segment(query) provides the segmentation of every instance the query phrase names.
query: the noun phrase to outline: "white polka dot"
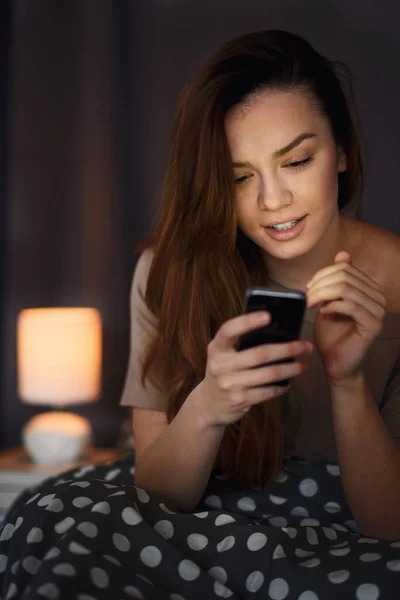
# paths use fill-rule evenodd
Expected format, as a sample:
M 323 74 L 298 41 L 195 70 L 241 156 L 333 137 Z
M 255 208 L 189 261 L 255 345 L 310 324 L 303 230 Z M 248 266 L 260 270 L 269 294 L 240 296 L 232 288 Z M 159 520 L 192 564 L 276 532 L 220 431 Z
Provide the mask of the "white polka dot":
M 360 543 L 374 544 L 378 543 L 379 540 L 378 540 L 374 538 L 361 537 L 357 540 L 359 544 Z M 400 547 L 400 543 L 399 546 L 397 547 Z
M 208 538 L 202 534 L 194 533 L 189 535 L 187 539 L 187 543 L 190 548 L 195 551 L 200 551 L 204 549 L 207 545 L 208 543 Z
M 92 581 L 95 586 L 100 588 L 104 588 L 108 587 L 109 583 L 109 577 L 107 573 L 102 569 L 98 567 L 94 567 L 90 569 L 90 576 Z
M 390 543 L 390 546 L 396 548 L 400 548 L 400 541 L 396 541 L 398 542 L 394 542 Z M 374 540 L 375 544 L 378 540 Z
M 74 478 L 78 478 L 82 476 L 86 473 L 91 471 L 95 469 L 94 465 L 87 465 L 82 467 L 77 471 L 73 474 L 73 476 Z
M 252 498 L 244 496 L 245 497 L 240 498 L 237 503 L 238 508 L 243 511 L 253 511 L 256 509 L 256 505 L 254 500 Z
M 103 514 L 110 514 L 111 510 L 110 504 L 106 501 L 102 501 L 94 505 L 91 509 L 92 512 L 95 512 Z
M 154 587 L 154 583 L 150 580 L 144 576 L 138 573 L 137 572 L 137 577 L 139 577 L 141 579 L 150 586 Z
M 232 536 L 226 536 L 222 541 L 217 544 L 217 551 L 220 552 L 224 552 L 230 549 L 234 546 L 235 542 L 235 538 Z
M 307 509 L 303 507 L 299 506 L 295 506 L 291 511 L 291 515 L 295 516 L 304 517 L 309 517 L 309 513 Z
M 334 476 L 339 476 L 340 474 L 340 470 L 338 465 L 333 464 L 331 465 L 326 465 L 326 469 L 328 472 L 330 474 Z
M 307 535 L 306 533 L 308 542 L 312 545 L 318 545 L 318 537 L 316 532 L 313 528 L 309 527 L 306 528 Z
M 121 469 L 117 468 L 111 470 L 105 475 L 104 479 L 107 481 L 109 481 L 115 478 L 121 471 Z
M 363 562 L 373 562 L 381 559 L 382 557 L 380 554 L 376 553 L 365 553 L 361 555 L 360 556 L 360 560 Z
M 280 483 L 284 483 L 288 479 L 288 475 L 285 473 L 281 472 L 277 478 L 276 481 Z
M 269 498 L 272 503 L 277 505 L 281 505 L 284 504 L 287 500 L 287 498 L 281 497 L 273 494 L 269 494 Z
M 203 519 L 207 517 L 209 513 L 208 511 L 203 511 L 199 512 L 193 513 L 197 518 Z
M 319 600 L 318 596 L 312 591 L 308 590 L 306 590 L 299 596 L 298 600 Z
M 162 510 L 168 514 L 175 514 L 177 513 L 167 507 L 164 503 L 160 503 L 159 506 Z
M 356 591 L 356 596 L 357 600 L 378 600 L 380 593 L 379 588 L 374 584 L 366 583 L 359 586 Z
M 14 529 L 14 534 L 15 532 L 20 526 L 23 522 L 23 519 L 20 515 L 17 519 Z
M 28 556 L 22 561 L 22 565 L 27 572 L 33 575 L 36 574 L 37 571 L 41 563 L 36 557 L 32 556 Z
M 3 573 L 5 570 L 7 565 L 8 559 L 6 555 L 2 554 L 0 554 L 0 573 Z
M 395 559 L 395 560 L 388 561 L 386 564 L 387 568 L 392 571 L 400 571 L 400 561 L 399 559 Z
M 302 520 L 300 523 L 301 526 L 319 526 L 320 524 L 321 523 L 317 520 L 312 518 L 304 518 L 306 519 L 302 519 Z
M 268 592 L 269 596 L 272 600 L 282 600 L 286 598 L 289 592 L 289 587 L 287 583 L 284 579 L 280 578 L 275 578 L 277 579 L 272 580 L 270 584 Z
M 359 526 L 358 525 L 356 521 L 352 519 L 350 519 L 345 521 L 344 520 L 344 525 L 350 529 L 352 531 L 357 533 L 360 532 Z
M 250 592 L 254 593 L 258 591 L 262 586 L 264 582 L 264 576 L 262 572 L 260 571 L 255 571 L 251 573 L 250 574 L 246 580 L 246 589 Z
M 95 538 L 98 534 L 98 528 L 94 523 L 84 521 L 78 525 L 77 529 L 87 537 L 90 538 Z
M 75 524 L 75 520 L 74 519 L 70 517 L 66 517 L 66 518 L 56 524 L 54 528 L 55 532 L 61 535 L 67 531 Z
M 315 552 L 311 551 L 307 551 L 303 549 L 299 548 L 296 548 L 295 551 L 296 556 L 297 556 L 301 558 L 305 558 L 311 556 L 315 554 Z
M 154 529 L 165 539 L 170 539 L 174 534 L 174 529 L 173 525 L 170 521 L 166 520 L 160 520 L 155 524 Z
M 327 538 L 331 540 L 336 540 L 337 538 L 337 534 L 335 530 L 329 527 L 325 527 L 323 526 L 322 528 Z
M 251 534 L 247 541 L 247 546 L 250 551 L 257 551 L 264 547 L 266 545 L 267 541 L 267 537 L 265 534 L 258 532 Z
M 298 533 L 296 529 L 292 527 L 282 527 L 282 531 L 283 531 L 288 534 L 288 536 L 292 539 L 293 539 L 297 536 L 297 532 Z
M 209 495 L 211 496 L 207 496 L 204 500 L 204 503 L 211 508 L 218 509 L 222 509 L 222 502 L 220 498 L 216 495 Z
M 74 541 L 69 544 L 69 551 L 74 554 L 81 555 L 86 555 L 91 553 L 91 551 L 82 545 Z
M 235 522 L 237 520 L 230 515 L 225 514 L 221 514 L 216 518 L 215 523 L 216 526 L 220 526 Z
M 93 503 L 93 502 L 94 501 L 87 497 L 80 496 L 75 498 L 74 498 L 72 502 L 73 505 L 78 508 L 84 508 L 89 505 Z
M 270 517 L 268 520 L 271 525 L 275 527 L 286 527 L 288 524 L 287 519 L 283 517 L 277 516 L 273 516 L 275 517 Z
M 136 488 L 137 495 L 140 502 L 144 503 L 148 503 L 150 499 L 150 498 L 146 491 L 140 488 Z
M 41 507 L 44 506 L 48 506 L 53 499 L 55 498 L 55 494 L 53 493 L 54 494 L 49 494 L 44 496 L 38 501 L 37 505 Z
M 143 548 L 140 554 L 140 558 L 144 564 L 150 567 L 156 567 L 160 564 L 162 559 L 162 555 L 159 549 L 154 546 L 148 546 Z
M 40 496 L 40 493 L 37 493 L 31 497 L 25 504 L 25 506 L 29 504 L 35 500 Z
M 127 586 L 124 588 L 124 592 L 129 596 L 138 600 L 144 600 L 144 596 L 141 593 L 136 587 L 132 586 Z
M 172 595 L 171 593 L 169 597 L 170 599 L 171 600 L 185 600 L 185 598 L 179 594 L 172 593 Z
M 215 579 L 220 582 L 220 583 L 225 584 L 227 580 L 227 575 L 226 571 L 222 567 L 216 566 L 215 566 L 210 569 L 209 569 L 208 573 Z
M 83 593 L 78 595 L 77 600 L 97 600 L 97 599 L 90 595 Z
M 27 543 L 38 543 L 42 541 L 43 539 L 43 533 L 41 529 L 36 527 L 33 527 L 28 534 L 26 539 Z
M 91 485 L 89 481 L 79 481 L 77 482 L 71 483 L 69 487 L 73 487 L 74 486 L 78 487 L 85 488 Z
M 346 532 L 347 534 L 348 530 L 348 529 L 342 525 L 338 523 L 333 523 L 331 527 L 339 531 Z
M 53 583 L 47 583 L 37 588 L 37 593 L 43 596 L 49 600 L 56 600 L 58 599 L 60 595 L 59 590 Z
M 324 505 L 324 509 L 329 513 L 333 514 L 341 511 L 341 507 L 338 503 L 331 501 L 332 502 L 328 502 Z
M 57 575 L 68 576 L 72 577 L 76 575 L 77 574 L 76 570 L 74 566 L 68 563 L 61 563 L 53 567 L 53 573 Z
M 115 565 L 120 567 L 121 565 L 121 563 L 114 557 L 107 554 L 103 554 L 104 559 L 110 562 Z
M 48 505 L 45 510 L 53 512 L 60 512 L 64 510 L 64 506 L 63 502 L 59 499 L 55 497 Z
M 215 581 L 214 584 L 214 591 L 217 596 L 223 598 L 228 598 L 233 595 L 233 592 L 223 584 L 222 585 L 219 581 Z
M 343 556 L 347 555 L 350 551 L 350 548 L 338 548 L 340 549 L 330 550 L 329 549 L 330 554 L 334 556 Z
M 126 491 L 122 490 L 115 492 L 109 495 L 109 498 L 116 496 L 126 495 Z
M 350 572 L 347 570 L 338 570 L 340 571 L 335 571 L 328 574 L 328 578 L 330 582 L 336 584 L 340 584 L 346 581 L 350 576 Z
M 299 485 L 299 490 L 302 495 L 306 497 L 310 497 L 314 496 L 317 492 L 318 490 L 318 486 L 316 481 L 310 478 L 305 478 L 307 479 L 302 480 Z
M 188 559 L 183 559 L 185 560 L 181 561 L 178 567 L 178 571 L 181 578 L 187 581 L 191 581 L 196 580 L 200 573 L 199 567 L 195 563 Z
M 273 554 L 272 559 L 275 559 L 286 558 L 286 555 L 284 551 L 282 546 L 280 544 L 276 546 L 276 547 Z
M 45 555 L 43 560 L 49 560 L 58 557 L 61 553 L 61 552 L 58 548 L 54 547 L 52 547 Z
M 299 562 L 300 566 L 311 568 L 315 567 L 319 565 L 321 561 L 317 558 L 312 558 L 304 562 L 300 563 Z
M 140 514 L 131 507 L 126 507 L 122 512 L 122 517 L 123 521 L 129 525 L 137 525 L 143 520 Z
M 114 545 L 119 551 L 126 552 L 130 550 L 131 546 L 131 545 L 127 537 L 119 533 L 114 533 L 112 538 L 113 540 Z
M 14 534 L 14 525 L 10 524 L 12 523 L 7 523 L 1 533 L 0 538 L 0 542 L 11 539 Z
M 346 541 L 335 544 L 332 544 L 331 547 L 334 548 L 339 548 L 344 547 L 349 545 L 349 541 Z
M 15 583 L 11 583 L 8 588 L 8 590 L 5 600 L 9 600 L 15 596 L 18 590 L 17 585 L 16 587 Z

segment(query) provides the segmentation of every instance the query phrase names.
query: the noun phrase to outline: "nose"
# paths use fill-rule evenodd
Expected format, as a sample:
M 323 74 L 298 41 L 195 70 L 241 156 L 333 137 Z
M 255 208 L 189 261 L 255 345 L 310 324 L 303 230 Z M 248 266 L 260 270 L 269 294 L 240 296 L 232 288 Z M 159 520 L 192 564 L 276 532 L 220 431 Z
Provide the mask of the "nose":
M 292 204 L 292 194 L 286 185 L 284 181 L 281 180 L 277 174 L 268 176 L 268 182 L 265 177 L 260 178 L 260 185 L 258 197 L 258 205 L 262 210 L 277 211 L 283 207 Z

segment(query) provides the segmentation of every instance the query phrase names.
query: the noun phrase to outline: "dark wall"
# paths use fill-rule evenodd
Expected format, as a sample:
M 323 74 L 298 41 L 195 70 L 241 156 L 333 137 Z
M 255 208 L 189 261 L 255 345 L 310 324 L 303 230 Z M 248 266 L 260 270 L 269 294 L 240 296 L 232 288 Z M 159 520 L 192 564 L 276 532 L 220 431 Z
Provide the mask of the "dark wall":
M 3 243 L 2 278 L 6 285 L 3 297 L 0 446 L 18 443 L 22 424 L 40 409 L 22 404 L 17 396 L 15 345 L 16 320 L 19 310 L 32 306 L 91 305 L 101 310 L 104 328 L 103 392 L 99 403 L 76 409 L 92 421 L 97 445 L 115 445 L 126 410 L 118 407 L 129 351 L 129 288 L 136 259 L 133 253 L 134 244 L 148 232 L 167 154 L 172 117 L 177 97 L 188 76 L 226 40 L 253 30 L 279 28 L 302 34 L 326 57 L 346 61 L 353 73 L 355 90 L 367 140 L 369 160 L 362 217 L 400 234 L 396 176 L 400 160 L 398 111 L 400 92 L 397 64 L 400 48 L 398 32 L 400 5 L 390 2 L 290 0 L 125 0 L 114 2 L 107 0 L 16 0 L 1 3 L 2 8 L 12 5 L 11 86 L 8 90 L 10 111 L 7 119 L 7 95 L 2 97 L 1 124 L 11 132 L 7 167 L 2 159 L 1 189 L 7 201 L 2 208 Z M 7 34 L 0 36 L 6 57 Z

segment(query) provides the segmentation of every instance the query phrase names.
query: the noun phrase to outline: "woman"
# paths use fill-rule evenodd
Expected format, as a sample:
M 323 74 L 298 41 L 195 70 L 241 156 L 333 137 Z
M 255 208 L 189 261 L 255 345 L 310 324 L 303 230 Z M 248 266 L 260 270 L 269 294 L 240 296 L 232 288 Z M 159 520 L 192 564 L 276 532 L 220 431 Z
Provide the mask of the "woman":
M 143 252 L 136 267 L 131 296 L 131 354 L 122 405 L 133 406 L 133 428 L 136 450 L 135 484 L 163 496 L 180 510 L 192 511 L 202 497 L 214 465 L 240 486 L 263 485 L 275 480 L 286 456 L 339 464 L 344 493 L 356 521 L 364 534 L 384 539 L 400 538 L 400 458 L 399 331 L 399 279 L 391 270 L 400 254 L 400 241 L 396 235 L 344 213 L 346 208 L 358 207 L 362 180 L 360 144 L 338 64 L 326 60 L 299 36 L 281 31 L 260 31 L 226 42 L 185 87 L 179 99 L 160 207 L 153 236 L 138 248 Z M 268 314 L 240 315 L 246 287 L 261 284 L 279 289 L 294 288 L 307 292 L 307 314 L 303 340 L 291 343 L 271 344 L 239 352 L 234 349 L 239 335 L 268 321 Z M 272 366 L 259 366 L 289 356 L 296 361 Z M 275 383 L 291 377 L 291 386 L 282 389 Z M 396 339 L 386 340 L 388 331 Z

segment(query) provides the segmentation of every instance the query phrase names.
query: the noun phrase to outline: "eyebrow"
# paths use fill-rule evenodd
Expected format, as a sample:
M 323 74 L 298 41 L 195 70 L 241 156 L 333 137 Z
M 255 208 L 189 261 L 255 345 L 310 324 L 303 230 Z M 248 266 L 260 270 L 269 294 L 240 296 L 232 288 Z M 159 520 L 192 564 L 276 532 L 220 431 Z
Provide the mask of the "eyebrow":
M 273 153 L 273 159 L 279 158 L 286 154 L 296 147 L 301 144 L 304 140 L 312 138 L 317 137 L 317 135 L 313 133 L 302 133 L 294 139 L 294 140 L 284 147 L 278 150 Z M 244 167 L 251 166 L 249 162 L 233 162 L 233 167 Z

